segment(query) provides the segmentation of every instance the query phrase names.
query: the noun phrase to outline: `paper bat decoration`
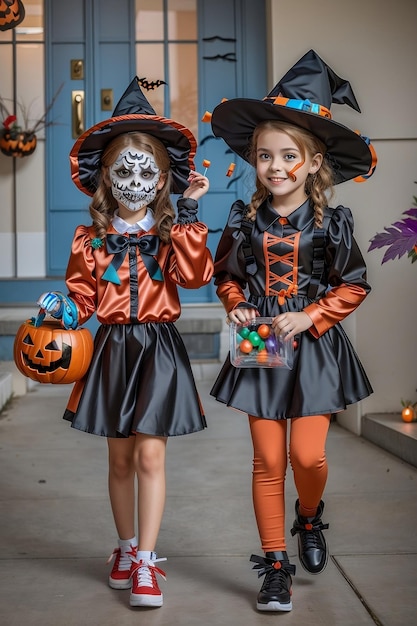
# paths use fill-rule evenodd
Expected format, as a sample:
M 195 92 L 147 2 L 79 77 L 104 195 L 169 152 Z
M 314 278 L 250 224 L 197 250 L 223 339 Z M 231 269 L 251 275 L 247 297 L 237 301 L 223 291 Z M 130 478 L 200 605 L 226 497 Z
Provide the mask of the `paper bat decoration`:
M 164 84 L 166 84 L 166 82 L 162 80 L 150 81 L 147 80 L 146 77 L 142 77 L 144 78 L 139 78 L 138 82 L 141 87 L 148 91 L 150 90 L 154 90 L 160 86 Z

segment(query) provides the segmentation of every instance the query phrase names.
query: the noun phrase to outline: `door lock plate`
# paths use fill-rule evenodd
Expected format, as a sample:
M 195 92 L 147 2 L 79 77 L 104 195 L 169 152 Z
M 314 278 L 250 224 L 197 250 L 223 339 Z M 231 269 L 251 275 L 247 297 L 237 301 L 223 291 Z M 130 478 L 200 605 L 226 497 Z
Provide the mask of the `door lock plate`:
M 113 109 L 113 90 L 111 89 L 102 89 L 101 92 L 101 110 L 104 111 L 112 111 Z
M 71 67 L 70 71 L 71 75 L 71 80 L 80 80 L 84 79 L 84 61 L 81 59 L 72 59 L 71 62 Z

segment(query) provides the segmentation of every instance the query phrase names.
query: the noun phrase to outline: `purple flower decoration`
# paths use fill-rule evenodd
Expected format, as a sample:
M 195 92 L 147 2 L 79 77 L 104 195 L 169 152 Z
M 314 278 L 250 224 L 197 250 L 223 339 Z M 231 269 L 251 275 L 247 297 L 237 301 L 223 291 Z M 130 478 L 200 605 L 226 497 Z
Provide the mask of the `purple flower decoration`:
M 382 263 L 399 258 L 406 254 L 410 257 L 412 264 L 417 260 L 417 208 L 411 208 L 402 214 L 410 216 L 394 223 L 390 226 L 385 228 L 384 232 L 378 233 L 370 240 L 371 244 L 368 249 L 368 251 L 388 246 L 388 248 L 383 256 Z M 414 203 L 417 207 L 417 198 L 413 197 Z

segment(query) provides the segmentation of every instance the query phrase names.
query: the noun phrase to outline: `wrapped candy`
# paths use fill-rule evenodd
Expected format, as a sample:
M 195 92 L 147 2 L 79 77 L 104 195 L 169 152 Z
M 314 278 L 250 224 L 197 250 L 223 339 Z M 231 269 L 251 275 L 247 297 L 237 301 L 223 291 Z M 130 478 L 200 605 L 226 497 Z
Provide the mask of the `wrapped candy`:
M 229 167 L 226 173 L 227 178 L 228 177 L 231 177 L 234 171 L 236 164 L 232 162 L 233 163 L 230 163 Z

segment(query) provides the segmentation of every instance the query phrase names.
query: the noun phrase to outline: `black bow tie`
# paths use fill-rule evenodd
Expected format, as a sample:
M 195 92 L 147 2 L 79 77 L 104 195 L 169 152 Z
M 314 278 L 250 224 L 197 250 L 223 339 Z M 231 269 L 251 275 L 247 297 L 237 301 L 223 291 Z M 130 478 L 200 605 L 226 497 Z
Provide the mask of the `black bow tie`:
M 146 235 L 139 237 L 135 235 L 127 236 L 119 234 L 110 234 L 106 236 L 106 248 L 108 253 L 114 255 L 113 259 L 103 275 L 102 279 L 116 284 L 120 284 L 120 279 L 117 273 L 129 249 L 133 246 L 138 248 L 145 266 L 149 274 L 153 280 L 163 281 L 163 276 L 160 268 L 155 258 L 159 250 L 160 238 L 156 235 Z

